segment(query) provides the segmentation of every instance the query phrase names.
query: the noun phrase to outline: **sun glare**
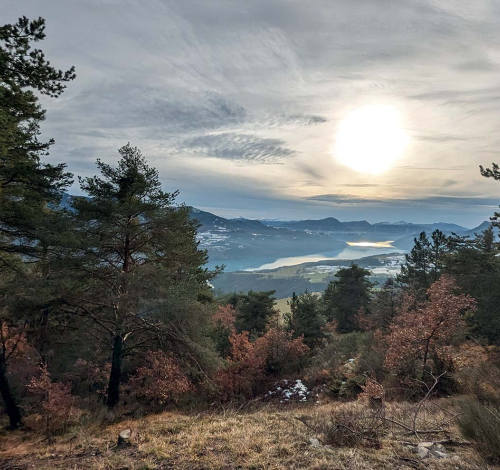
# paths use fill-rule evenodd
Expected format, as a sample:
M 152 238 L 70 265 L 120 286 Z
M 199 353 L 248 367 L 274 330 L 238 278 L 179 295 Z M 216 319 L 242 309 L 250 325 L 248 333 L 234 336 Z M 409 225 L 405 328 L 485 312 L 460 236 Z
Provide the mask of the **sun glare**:
M 390 168 L 401 155 L 408 141 L 407 134 L 401 126 L 401 120 L 399 115 L 393 107 L 381 105 L 367 105 L 350 112 L 340 123 L 336 137 L 335 150 L 336 159 L 342 164 L 358 172 L 375 174 L 379 174 Z

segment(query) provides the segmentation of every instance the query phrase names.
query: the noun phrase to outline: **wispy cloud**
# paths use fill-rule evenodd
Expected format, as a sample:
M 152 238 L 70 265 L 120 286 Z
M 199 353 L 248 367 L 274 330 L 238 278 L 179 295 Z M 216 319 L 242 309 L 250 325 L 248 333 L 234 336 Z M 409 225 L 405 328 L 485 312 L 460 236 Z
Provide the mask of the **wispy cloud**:
M 404 199 L 380 198 L 358 197 L 358 196 L 338 194 L 323 194 L 314 196 L 307 198 L 311 201 L 328 202 L 333 204 L 376 205 L 397 206 L 404 207 L 434 205 L 446 206 L 451 205 L 484 206 L 494 207 L 498 206 L 500 202 L 500 198 L 490 197 L 471 197 L 449 196 L 434 196 L 415 199 L 406 198 Z
M 11 22 L 23 15 L 47 18 L 47 40 L 40 45 L 56 67 L 76 66 L 78 76 L 59 100 L 42 100 L 49 113 L 42 127 L 44 136 L 57 139 L 48 160 L 69 162 L 71 171 L 89 173 L 97 156 L 114 163 L 117 148 L 129 141 L 143 149 L 165 178 L 175 177 L 188 204 L 201 200 L 207 209 L 221 201 L 238 201 L 250 212 L 257 191 L 262 215 L 297 217 L 299 209 L 329 216 L 328 200 L 353 212 L 355 219 L 371 216 L 375 211 L 362 209 L 367 201 L 394 214 L 395 219 L 425 216 L 424 204 L 451 217 L 450 207 L 477 207 L 477 219 L 484 219 L 489 207 L 481 194 L 495 194 L 494 181 L 482 181 L 477 169 L 486 155 L 495 155 L 500 145 L 497 131 L 500 125 L 498 72 L 500 68 L 500 2 L 493 0 L 462 1 L 444 0 L 318 0 L 314 3 L 284 0 L 213 0 L 203 3 L 198 0 L 160 0 L 142 3 L 136 0 L 88 0 L 83 2 L 24 0 L 3 0 L 1 9 L 3 22 Z M 395 106 L 412 138 L 397 166 L 377 177 L 358 174 L 336 163 L 334 145 L 338 124 L 350 110 L 372 103 Z M 414 193 L 440 194 L 445 186 L 451 200 L 424 197 L 415 204 Z M 313 190 L 302 184 L 305 179 L 316 192 L 320 186 L 329 194 L 308 199 Z M 199 184 L 192 181 L 194 173 L 204 175 L 203 198 Z M 453 172 L 453 184 L 443 182 L 444 173 Z M 372 198 L 379 187 L 387 199 Z M 232 187 L 216 197 L 229 180 Z M 452 216 L 470 217 L 457 210 Z M 340 196 L 344 189 L 352 196 Z
M 257 163 L 281 163 L 286 159 L 293 156 L 295 152 L 285 147 L 285 142 L 278 139 L 263 138 L 253 135 L 233 133 L 225 133 L 221 134 L 212 134 L 195 137 L 183 142 L 183 149 L 198 154 L 224 159 Z

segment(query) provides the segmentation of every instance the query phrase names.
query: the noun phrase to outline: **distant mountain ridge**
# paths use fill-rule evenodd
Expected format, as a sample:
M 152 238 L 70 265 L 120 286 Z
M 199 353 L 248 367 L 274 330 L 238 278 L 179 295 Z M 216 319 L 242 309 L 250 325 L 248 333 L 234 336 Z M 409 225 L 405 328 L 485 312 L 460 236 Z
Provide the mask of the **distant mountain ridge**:
M 209 267 L 222 264 L 226 265 L 226 271 L 231 271 L 254 268 L 284 258 L 327 253 L 329 257 L 335 257 L 345 250 L 348 242 L 375 242 L 393 240 L 393 247 L 407 251 L 413 247 L 413 240 L 422 230 L 430 233 L 438 228 L 447 234 L 454 232 L 461 235 L 473 235 L 487 229 L 491 223 L 487 221 L 472 229 L 455 224 L 439 222 L 430 224 L 415 224 L 402 221 L 393 223 L 389 222 L 370 223 L 366 220 L 342 222 L 334 217 L 303 220 L 269 219 L 226 218 L 190 206 L 192 218 L 198 220 L 200 224 L 197 237 L 201 248 L 208 249 L 209 259 Z M 60 205 L 71 210 L 71 195 L 64 193 Z
M 352 221 L 342 222 L 332 216 L 324 219 L 313 220 L 291 221 L 265 219 L 261 222 L 268 226 L 286 228 L 293 230 L 326 231 L 351 232 L 352 231 L 375 232 L 392 233 L 428 231 L 438 229 L 445 231 L 466 232 L 471 229 L 452 223 L 439 222 L 430 224 L 418 224 L 402 221 L 393 223 L 389 222 L 382 222 L 371 224 L 365 220 L 359 221 Z
M 225 264 L 229 271 L 256 267 L 281 258 L 324 253 L 335 256 L 346 248 L 346 242 L 367 241 L 381 241 L 394 240 L 393 247 L 405 250 L 412 249 L 414 238 L 422 231 L 430 233 L 438 228 L 448 235 L 453 232 L 462 235 L 466 235 L 483 230 L 489 226 L 489 222 L 485 222 L 475 229 L 470 229 L 456 224 L 440 222 L 429 224 L 415 224 L 402 221 L 394 223 L 384 222 L 371 224 L 367 220 L 342 222 L 333 217 L 295 221 L 280 219 L 265 219 L 255 220 L 244 218 L 225 218 L 203 210 L 192 208 L 192 217 L 198 220 L 201 225 L 198 232 L 198 239 L 202 248 L 208 249 L 211 264 Z

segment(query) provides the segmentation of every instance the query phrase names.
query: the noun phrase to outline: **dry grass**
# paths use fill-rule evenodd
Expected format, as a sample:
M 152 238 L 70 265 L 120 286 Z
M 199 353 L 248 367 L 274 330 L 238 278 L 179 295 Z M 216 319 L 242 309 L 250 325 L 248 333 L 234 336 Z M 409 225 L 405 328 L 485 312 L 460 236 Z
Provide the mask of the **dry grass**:
M 487 468 L 469 447 L 450 448 L 450 458 L 419 462 L 408 446 L 394 439 L 382 438 L 380 448 L 311 447 L 308 442 L 309 437 L 322 437 L 296 419 L 298 417 L 314 424 L 345 407 L 359 407 L 359 404 L 332 404 L 306 405 L 299 407 L 266 405 L 250 411 L 219 411 L 211 413 L 192 414 L 169 412 L 136 420 L 126 421 L 99 429 L 82 428 L 60 437 L 50 446 L 41 437 L 19 432 L 0 435 L 0 469 L 91 469 L 95 470 L 198 469 L 267 469 L 363 470 L 419 468 L 442 470 L 469 470 Z M 135 444 L 126 448 L 117 448 L 115 444 L 119 431 L 130 428 L 138 432 Z M 391 405 L 395 414 L 405 415 L 405 405 Z

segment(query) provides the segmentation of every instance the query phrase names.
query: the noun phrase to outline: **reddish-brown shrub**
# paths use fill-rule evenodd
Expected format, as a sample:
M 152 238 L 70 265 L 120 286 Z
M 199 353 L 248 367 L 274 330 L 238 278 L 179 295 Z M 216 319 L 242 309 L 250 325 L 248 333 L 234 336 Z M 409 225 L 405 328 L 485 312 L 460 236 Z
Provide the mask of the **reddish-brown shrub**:
M 40 373 L 38 378 L 33 377 L 30 383 L 27 387 L 30 393 L 37 397 L 39 402 L 38 409 L 40 420 L 36 420 L 41 424 L 48 436 L 58 432 L 64 431 L 68 426 L 76 423 L 83 413 L 75 404 L 75 397 L 71 395 L 71 388 L 69 384 L 53 382 L 45 364 L 40 369 Z
M 212 322 L 215 326 L 219 326 L 226 329 L 232 333 L 235 331 L 236 313 L 235 308 L 231 305 L 227 305 L 225 306 L 219 306 L 216 312 L 212 317 Z
M 176 402 L 185 394 L 191 391 L 193 387 L 191 383 L 179 366 L 173 357 L 161 351 L 148 351 L 145 357 L 145 365 L 138 368 L 128 384 L 129 389 L 136 397 L 145 399 L 158 405 L 164 405 L 170 402 Z
M 377 381 L 374 373 L 372 372 L 369 377 L 366 377 L 366 381 L 364 385 L 360 385 L 363 391 L 358 396 L 358 400 L 364 402 L 373 407 L 382 407 L 385 397 L 385 391 L 383 386 Z
M 249 333 L 245 331 L 240 334 L 234 333 L 229 338 L 231 346 L 231 353 L 227 360 L 227 366 L 218 372 L 216 379 L 216 383 L 221 387 L 221 395 L 224 400 L 228 400 L 240 396 L 248 398 L 253 396 L 256 384 L 264 378 L 264 369 L 266 358 L 259 354 L 254 344 L 249 341 Z
M 30 382 L 31 378 L 38 373 L 38 356 L 37 351 L 28 343 L 26 335 L 26 328 L 22 327 L 18 327 L 8 326 L 6 322 L 0 320 L 0 354 L 2 354 L 7 370 L 7 376 L 13 393 L 18 397 L 23 397 L 26 392 L 26 385 Z
M 268 373 L 279 374 L 283 372 L 291 372 L 299 367 L 299 359 L 309 351 L 309 347 L 303 343 L 304 335 L 294 339 L 293 334 L 279 327 L 273 327 L 268 329 L 264 335 L 255 341 L 255 347 L 257 355 L 265 358 Z
M 411 299 L 407 299 L 403 306 L 402 313 L 396 317 L 390 327 L 390 332 L 385 338 L 387 346 L 385 365 L 390 369 L 401 372 L 410 362 L 419 361 L 425 369 L 432 352 L 438 356 L 445 351 L 445 347 L 463 326 L 463 313 L 474 309 L 475 301 L 470 296 L 462 294 L 456 294 L 456 285 L 451 277 L 444 275 L 428 289 L 428 299 L 425 303 L 412 308 Z

